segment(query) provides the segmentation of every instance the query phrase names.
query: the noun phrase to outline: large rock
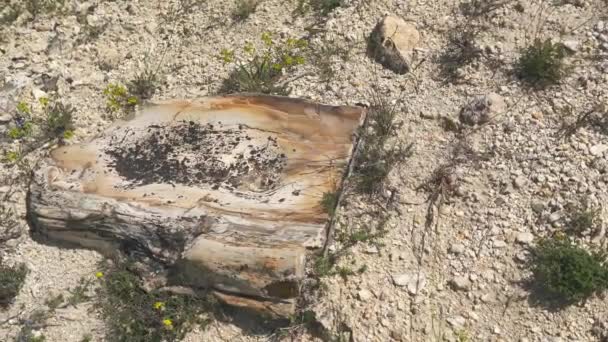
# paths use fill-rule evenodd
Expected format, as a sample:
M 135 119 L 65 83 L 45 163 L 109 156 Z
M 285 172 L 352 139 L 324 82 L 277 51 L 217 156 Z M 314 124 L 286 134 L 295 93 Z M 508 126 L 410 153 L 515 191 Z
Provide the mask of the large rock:
M 410 70 L 413 50 L 418 44 L 420 39 L 420 35 L 415 26 L 411 23 L 406 22 L 402 19 L 391 15 L 385 17 L 377 24 L 370 37 L 369 46 L 369 53 L 380 63 L 385 67 L 399 74 L 404 74 Z
M 28 199 L 28 220 L 34 237 L 42 241 L 93 248 L 107 255 L 125 252 L 152 267 L 163 284 L 189 287 L 193 289 L 211 288 L 220 299 L 231 304 L 286 315 L 293 313 L 300 281 L 304 276 L 307 250 L 323 246 L 327 216 L 320 204 L 323 193 L 332 191 L 342 177 L 352 151 L 354 134 L 363 117 L 362 109 L 355 107 L 332 107 L 289 98 L 262 96 L 234 96 L 190 101 L 172 101 L 149 106 L 127 120 L 117 122 L 100 135 L 86 143 L 57 148 L 40 164 L 30 188 Z

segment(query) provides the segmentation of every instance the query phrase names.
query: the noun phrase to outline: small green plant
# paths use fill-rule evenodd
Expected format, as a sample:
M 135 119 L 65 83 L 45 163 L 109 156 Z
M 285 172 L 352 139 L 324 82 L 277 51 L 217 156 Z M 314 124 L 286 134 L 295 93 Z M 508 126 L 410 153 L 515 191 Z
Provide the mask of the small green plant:
M 554 43 L 549 39 L 543 40 L 536 38 L 533 43 L 522 51 L 518 63 L 518 71 L 521 78 L 525 81 L 534 86 L 542 88 L 559 82 L 565 73 L 564 56 L 565 58 L 565 49 L 561 43 Z
M 111 84 L 113 83 L 107 85 L 103 92 L 107 99 L 106 106 L 108 110 L 113 113 L 123 110 L 127 111 L 133 109 L 137 105 L 139 101 L 137 97 L 130 94 L 125 86 L 118 84 Z
M 65 105 L 61 102 L 56 100 L 51 100 L 45 96 L 39 99 L 40 107 L 45 118 L 42 122 L 39 120 L 30 119 L 32 112 L 32 107 L 24 102 L 19 102 L 16 109 L 15 122 L 15 126 L 10 129 L 7 134 L 12 140 L 18 140 L 34 136 L 34 132 L 36 132 L 36 136 L 42 140 L 58 138 L 61 142 L 65 139 L 70 139 L 73 135 L 74 128 L 72 120 L 72 115 L 74 111 L 71 106 Z M 15 152 L 9 152 L 9 154 L 5 155 L 5 159 L 9 159 L 15 162 L 19 155 Z M 40 132 L 43 136 L 38 136 Z M 34 130 L 35 127 L 39 129 Z
M 354 270 L 349 267 L 343 266 L 345 267 L 341 266 L 336 267 L 336 271 L 335 273 L 341 277 L 344 281 L 348 281 L 348 277 L 364 273 L 367 269 L 368 268 L 364 265 L 359 268 L 360 269 Z
M 92 342 L 93 340 L 92 335 L 90 334 L 85 334 L 80 341 L 81 342 Z
M 14 266 L 0 265 L 0 308 L 6 309 L 14 300 L 14 299 L 18 294 L 22 287 L 28 273 L 28 270 L 24 263 Z
M 49 13 L 57 12 L 63 10 L 65 4 L 65 0 L 25 0 L 23 4 L 25 9 L 35 18 L 39 15 Z
M 20 224 L 18 218 L 18 217 L 6 199 L 10 196 L 10 193 L 6 193 L 1 199 L 0 204 L 0 226 L 2 229 L 0 232 L 0 244 L 12 239 L 19 237 L 21 233 L 19 229 Z
M 28 318 L 20 319 L 21 327 L 19 332 L 14 341 L 17 342 L 42 342 L 46 341 L 46 337 L 39 330 L 49 325 L 46 323 L 54 315 L 56 307 L 49 307 L 49 309 L 41 308 L 35 310 L 26 317 Z
M 321 43 L 314 46 L 309 49 L 310 59 L 317 68 L 319 77 L 322 82 L 329 82 L 334 77 L 335 73 L 333 66 L 336 63 L 334 57 L 336 57 L 345 62 L 349 60 L 351 56 L 351 52 L 355 45 L 341 46 L 341 42 L 330 40 L 323 40 Z
M 470 0 L 461 2 L 460 7 L 462 14 L 468 17 L 476 18 L 489 15 L 506 5 L 514 1 L 512 0 Z
M 339 193 L 337 192 L 325 192 L 321 200 L 321 205 L 324 211 L 331 217 L 334 215 L 339 195 Z
M 588 199 L 584 199 L 577 205 L 571 205 L 567 207 L 567 230 L 572 233 L 579 235 L 592 230 L 601 223 L 601 216 L 600 218 L 601 209 L 597 207 L 592 207 L 589 203 Z
M 249 16 L 255 12 L 257 8 L 260 3 L 260 0 L 237 0 L 235 9 L 233 13 L 233 18 L 238 21 L 243 21 L 250 17 Z
M 54 101 L 49 104 L 49 100 L 46 98 L 41 98 L 40 101 L 46 116 L 46 121 L 44 125 L 46 135 L 50 138 L 56 138 L 61 140 L 66 139 L 70 139 L 73 135 L 74 130 L 73 117 L 74 110 L 70 105 L 66 105 L 58 101 Z
M 26 102 L 22 101 L 21 101 L 17 104 L 16 108 L 19 113 L 25 115 L 30 115 L 31 113 L 31 108 Z
M 33 124 L 30 122 L 24 122 L 24 123 L 18 126 L 10 128 L 7 134 L 11 139 L 16 140 L 22 139 L 28 137 L 32 134 L 33 128 Z
M 209 311 L 209 302 L 192 296 L 171 294 L 157 291 L 147 292 L 141 287 L 139 278 L 128 270 L 127 266 L 123 265 L 103 273 L 99 273 L 98 277 L 102 283 L 98 296 L 98 303 L 101 308 L 109 329 L 108 340 L 124 342 L 148 342 L 173 341 L 180 340 L 195 325 L 201 325 L 207 323 L 202 314 Z
M 411 155 L 412 145 L 405 145 L 398 143 L 393 144 L 388 148 L 386 147 L 388 139 L 394 134 L 397 127 L 395 123 L 397 112 L 395 105 L 390 104 L 386 98 L 376 96 L 373 103 L 368 112 L 368 125 L 371 130 L 363 130 L 361 133 L 361 145 L 356 156 L 356 162 L 353 174 L 357 190 L 366 194 L 370 194 L 378 193 L 382 188 L 385 180 L 393 168 L 400 163 L 404 161 Z
M 0 11 L 0 26 L 13 24 L 21 14 L 23 10 L 18 4 L 14 4 L 9 0 L 2 0 L 0 3 L 0 8 L 5 9 L 2 11 Z
M 92 298 L 89 293 L 91 289 L 93 282 L 90 278 L 81 278 L 77 286 L 69 290 L 70 295 L 65 301 L 64 305 L 69 306 L 75 306 L 81 303 L 89 301 Z
M 579 129 L 584 128 L 593 130 L 603 134 L 608 134 L 608 110 L 606 104 L 601 101 L 592 104 L 591 108 L 577 112 L 572 106 L 568 106 L 563 109 L 563 119 L 570 119 L 573 116 L 575 120 L 569 122 L 565 120 L 564 121 L 560 130 L 559 133 L 561 137 L 569 137 L 575 134 Z
M 441 73 L 446 79 L 453 82 L 457 80 L 459 75 L 459 70 L 464 67 L 471 64 L 482 57 L 482 51 L 477 44 L 477 40 L 481 30 L 476 26 L 466 23 L 462 27 L 458 27 L 449 33 L 447 46 L 443 52 L 439 57 L 439 61 L 441 66 Z
M 560 236 L 540 241 L 533 251 L 532 268 L 535 283 L 542 289 L 544 295 L 551 299 L 561 301 L 566 304 L 574 303 L 586 299 L 595 293 L 599 293 L 608 287 L 608 268 L 604 265 L 606 256 L 599 253 L 591 253 L 582 248 L 575 245 L 568 239 Z
M 327 15 L 335 9 L 342 6 L 344 4 L 344 0 L 298 0 L 298 5 L 296 11 L 297 12 L 302 14 L 312 10 L 323 15 Z
M 323 277 L 328 276 L 333 274 L 332 271 L 336 261 L 335 256 L 331 255 L 325 256 L 319 256 L 315 261 L 314 266 L 313 264 L 314 274 L 318 277 Z
M 456 332 L 456 336 L 457 342 L 469 342 L 470 340 L 469 334 L 467 330 L 465 329 L 461 329 Z
M 303 50 L 307 47 L 307 41 L 288 38 L 284 44 L 276 44 L 272 38 L 271 33 L 263 33 L 262 40 L 264 44 L 264 51 L 259 52 L 250 44 L 246 44 L 243 50 L 248 56 L 245 62 L 238 61 L 236 68 L 225 82 L 221 90 L 226 93 L 247 92 L 269 94 L 287 95 L 291 92 L 285 82 L 281 83 L 284 79 L 284 75 L 305 62 Z M 218 58 L 226 64 L 231 63 L 235 60 L 234 51 L 226 50 L 222 50 Z
M 152 70 L 147 66 L 143 71 L 139 72 L 135 77 L 128 85 L 128 91 L 130 95 L 142 100 L 150 99 L 154 94 L 159 86 L 160 82 L 160 78 L 157 72 Z

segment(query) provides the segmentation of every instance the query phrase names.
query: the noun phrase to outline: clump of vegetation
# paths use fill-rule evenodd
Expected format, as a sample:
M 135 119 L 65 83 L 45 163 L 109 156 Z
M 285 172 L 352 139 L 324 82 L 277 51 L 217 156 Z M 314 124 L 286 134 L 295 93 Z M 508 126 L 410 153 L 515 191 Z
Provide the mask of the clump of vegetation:
M 250 15 L 254 13 L 260 3 L 260 0 L 237 0 L 236 7 L 233 13 L 233 18 L 239 21 L 243 21 L 250 17 Z
M 13 23 L 19 16 L 23 11 L 22 7 L 18 4 L 13 3 L 9 0 L 0 0 L 0 8 L 5 9 L 2 11 L 0 11 L 0 26 L 3 26 L 4 24 L 9 25 Z
M 160 86 L 163 75 L 162 66 L 169 47 L 165 47 L 161 53 L 159 60 L 155 63 L 152 62 L 153 58 L 150 55 L 146 54 L 143 67 L 127 85 L 128 97 L 133 97 L 131 101 L 132 103 L 136 99 L 138 103 L 142 100 L 146 100 L 152 98 L 156 91 Z M 114 84 L 114 92 L 119 96 L 125 96 L 124 89 L 117 89 L 121 87 Z
M 322 82 L 328 82 L 334 77 L 335 73 L 332 67 L 335 64 L 334 57 L 338 57 L 341 61 L 345 62 L 349 60 L 351 55 L 352 45 L 342 47 L 340 42 L 329 40 L 324 40 L 319 44 L 314 46 L 309 49 L 311 61 L 317 67 L 319 76 Z
M 135 101 L 134 104 L 136 104 L 140 101 L 137 100 L 144 100 L 152 98 L 158 87 L 159 87 L 160 79 L 157 73 L 153 71 L 146 67 L 142 72 L 138 73 L 135 77 L 128 85 L 128 92 L 132 98 L 132 102 Z M 127 104 L 131 105 L 130 104 L 127 98 Z
M 235 52 L 231 50 L 222 50 L 219 57 L 225 64 L 236 63 L 236 67 L 229 77 L 224 83 L 221 91 L 226 93 L 245 92 L 268 94 L 288 95 L 290 90 L 284 77 L 286 73 L 290 72 L 298 66 L 304 64 L 304 49 L 307 48 L 307 41 L 289 38 L 282 44 L 277 44 L 273 39 L 270 33 L 264 33 L 262 36 L 264 47 L 263 51 L 258 52 L 252 44 L 245 44 L 244 51 L 248 56 L 245 61 L 235 61 Z
M 81 342 L 92 342 L 93 339 L 91 334 L 85 334 L 80 341 Z
M 497 10 L 510 3 L 514 0 L 470 0 L 461 3 L 460 6 L 461 12 L 466 16 L 474 18 L 484 16 L 491 14 Z
M 569 137 L 576 133 L 581 128 L 586 128 L 591 129 L 603 134 L 608 134 L 608 111 L 605 103 L 601 102 L 592 104 L 592 108 L 575 114 L 572 106 L 569 106 L 564 109 L 564 116 L 570 117 L 574 115 L 575 119 L 573 122 L 564 122 L 559 134 L 563 137 Z
M 386 146 L 389 138 L 395 135 L 397 127 L 395 120 L 397 116 L 397 110 L 396 106 L 388 102 L 386 98 L 376 96 L 372 105 L 368 111 L 368 129 L 364 129 L 361 133 L 361 140 L 359 149 L 355 157 L 356 163 L 353 169 L 353 175 L 356 185 L 357 190 L 366 194 L 371 194 L 378 193 L 383 187 L 384 182 L 393 168 L 400 163 L 406 160 L 411 154 L 413 145 L 407 145 L 397 142 L 392 143 L 390 147 Z
M 536 38 L 533 43 L 522 51 L 518 63 L 518 71 L 521 78 L 525 81 L 537 87 L 545 87 L 559 82 L 565 73 L 564 56 L 565 58 L 565 50 L 562 44 L 558 43 L 554 43 L 549 39 L 543 40 Z
M 33 122 L 31 121 L 31 117 L 32 111 L 30 106 L 25 102 L 22 101 L 17 104 L 16 109 L 16 113 L 14 117 L 14 127 L 10 128 L 8 132 L 8 137 L 14 140 L 19 140 L 31 136 L 33 132 Z
M 168 23 L 173 23 L 182 19 L 189 14 L 194 13 L 205 3 L 208 1 L 206 0 L 178 0 L 169 3 L 169 8 L 160 15 L 161 25 Z
M 26 0 L 23 2 L 25 10 L 27 10 L 35 19 L 39 15 L 47 13 L 53 13 L 51 12 L 61 11 L 64 7 L 67 1 L 63 0 Z
M 445 77 L 452 81 L 456 79 L 458 75 L 458 71 L 462 68 L 473 63 L 482 57 L 482 51 L 478 46 L 476 41 L 477 41 L 480 31 L 478 28 L 467 23 L 466 27 L 456 29 L 451 32 L 448 38 L 448 43 L 443 53 L 439 58 L 439 62 L 441 63 L 442 73 Z
M 45 114 L 44 130 L 48 137 L 60 139 L 60 140 L 72 138 L 74 133 L 73 116 L 74 110 L 70 105 L 66 105 L 61 102 L 55 101 L 49 104 L 49 100 L 46 98 L 41 98 L 41 103 L 43 107 Z
M 28 270 L 24 263 L 14 266 L 0 265 L 0 308 L 6 309 L 14 300 L 14 299 L 18 294 L 22 287 L 28 272 Z
M 321 205 L 323 209 L 330 217 L 334 215 L 337 203 L 339 197 L 339 193 L 336 191 L 332 192 L 325 192 L 322 197 L 321 201 Z
M 321 256 L 316 259 L 313 268 L 314 274 L 318 277 L 323 277 L 331 275 L 336 260 L 335 256 L 330 254 L 326 256 Z
M 109 329 L 108 340 L 125 342 L 172 341 L 180 340 L 191 329 L 196 325 L 206 324 L 207 321 L 204 314 L 209 311 L 209 302 L 192 296 L 172 294 L 158 291 L 147 292 L 141 287 L 139 278 L 123 265 L 110 270 L 98 276 L 103 282 L 98 294 L 98 302 Z
M 39 98 L 39 106 L 40 110 L 37 114 L 43 119 L 34 118 L 32 106 L 23 101 L 18 103 L 14 117 L 14 124 L 7 133 L 8 137 L 14 140 L 21 140 L 27 138 L 37 138 L 38 142 L 43 142 L 54 139 L 58 139 L 62 143 L 65 139 L 69 139 L 73 136 L 74 128 L 72 115 L 74 111 L 72 107 L 61 102 L 55 99 L 52 100 L 46 97 Z M 4 155 L 9 161 L 14 162 L 18 159 L 19 155 L 18 151 L 11 151 Z
M 567 221 L 567 227 L 568 231 L 577 235 L 580 235 L 586 232 L 589 232 L 596 228 L 601 222 L 601 216 L 600 218 L 601 209 L 590 204 L 588 199 L 584 199 L 578 204 L 572 204 L 567 207 L 567 212 L 568 216 Z
M 40 15 L 58 12 L 62 12 L 66 7 L 66 0 L 24 0 L 20 1 L 0 0 L 0 9 L 5 9 L 0 12 L 0 24 L 12 24 L 20 15 L 26 11 L 35 19 Z
M 298 6 L 296 11 L 300 13 L 307 13 L 310 9 L 323 15 L 327 15 L 335 9 L 342 6 L 344 4 L 344 0 L 298 0 Z
M 578 302 L 604 290 L 608 285 L 608 269 L 605 264 L 606 256 L 598 253 L 591 253 L 572 243 L 569 239 L 562 237 L 555 237 L 550 239 L 542 240 L 533 251 L 532 270 L 535 282 L 548 298 L 562 301 L 567 304 Z
M 130 93 L 125 86 L 119 84 L 115 84 L 109 83 L 102 93 L 107 97 L 106 107 L 111 113 L 115 113 L 121 111 L 129 111 L 134 109 L 134 108 L 139 102 L 138 98 Z

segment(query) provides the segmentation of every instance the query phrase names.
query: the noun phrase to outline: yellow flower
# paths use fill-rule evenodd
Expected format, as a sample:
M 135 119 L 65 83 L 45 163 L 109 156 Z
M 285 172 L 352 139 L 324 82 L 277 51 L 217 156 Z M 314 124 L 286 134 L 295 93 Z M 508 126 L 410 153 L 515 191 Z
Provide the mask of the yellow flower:
M 287 66 L 292 66 L 294 64 L 294 60 L 292 56 L 291 56 L 288 55 L 284 57 L 284 64 Z
M 98 272 L 95 274 L 96 278 L 100 279 L 101 278 L 104 276 L 103 272 Z
M 163 324 L 165 328 L 171 330 L 173 327 L 173 323 L 171 319 L 167 318 L 163 320 Z
M 42 108 L 46 108 L 49 102 L 49 98 L 47 97 L 41 97 L 39 100 L 40 105 L 41 103 Z
M 154 304 L 154 308 L 157 310 L 163 310 L 165 308 L 165 304 L 166 303 L 158 301 L 160 302 L 155 302 Z
M 255 52 L 255 48 L 252 43 L 248 42 L 249 43 L 246 43 L 244 47 L 244 51 L 249 54 L 253 54 Z
M 17 110 L 22 113 L 26 114 L 30 114 L 31 112 L 31 110 L 27 103 L 26 103 L 22 101 L 17 104 Z
M 273 45 L 272 36 L 270 32 L 264 32 L 261 37 L 261 40 L 268 46 L 269 46 Z
M 66 139 L 70 139 L 74 136 L 74 132 L 71 130 L 66 130 L 63 135 L 63 138 Z
M 230 63 L 234 61 L 234 51 L 226 49 L 222 49 L 220 52 L 220 58 L 223 62 L 225 64 Z

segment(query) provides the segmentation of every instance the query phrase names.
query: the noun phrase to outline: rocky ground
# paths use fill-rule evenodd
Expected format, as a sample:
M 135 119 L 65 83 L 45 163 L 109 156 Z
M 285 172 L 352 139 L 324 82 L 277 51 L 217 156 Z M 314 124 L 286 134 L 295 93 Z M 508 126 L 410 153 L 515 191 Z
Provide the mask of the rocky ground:
M 608 299 L 597 295 L 582 303 L 557 310 L 540 304 L 527 284 L 529 251 L 538 239 L 566 228 L 568 207 L 585 202 L 601 209 L 599 216 L 606 221 L 605 203 L 608 199 L 608 135 L 596 126 L 585 125 L 568 135 L 561 129 L 592 109 L 605 113 L 608 88 L 608 3 L 601 1 L 471 1 L 480 9 L 484 3 L 505 3 L 487 14 L 463 13 L 462 1 L 348 0 L 325 16 L 317 12 L 295 13 L 298 1 L 262 0 L 254 14 L 242 21 L 233 20 L 234 1 L 207 0 L 187 10 L 182 6 L 189 1 L 106 1 L 68 2 L 64 10 L 32 15 L 24 11 L 11 22 L 5 22 L 0 33 L 0 116 L 2 135 L 7 135 L 10 112 L 19 100 L 34 103 L 41 97 L 54 95 L 74 107 L 75 136 L 68 143 L 83 141 L 101 131 L 114 118 L 107 114 L 107 97 L 102 92 L 110 82 L 126 84 L 144 70 L 156 70 L 162 79 L 151 100 L 198 97 L 216 94 L 234 66 L 219 59 L 223 49 L 241 51 L 247 42 L 261 47 L 262 32 L 272 32 L 277 40 L 302 37 L 321 58 L 310 57 L 294 71 L 291 95 L 329 104 L 370 104 L 373 93 L 389 99 L 399 110 L 397 139 L 414 145 L 413 155 L 390 174 L 386 190 L 394 202 L 384 236 L 349 247 L 338 261 L 338 267 L 364 271 L 346 277 L 331 275 L 321 279 L 322 286 L 308 305 L 328 331 L 358 341 L 597 341 L 607 335 Z M 3 203 L 17 212 L 19 237 L 2 243 L 2 260 L 8 264 L 25 262 L 31 271 L 14 304 L 0 314 L 0 337 L 10 342 L 16 335 L 24 318 L 53 294 L 64 293 L 78 285 L 81 277 L 93 279 L 102 256 L 92 251 L 61 249 L 35 243 L 26 232 L 24 203 L 26 188 L 13 189 L 8 182 L 18 171 L 17 166 L 4 165 L 1 171 Z M 366 55 L 366 39 L 386 13 L 413 23 L 421 38 L 408 57 L 411 69 L 403 75 L 386 69 Z M 519 80 L 514 70 L 520 51 L 536 37 L 565 43 L 568 72 L 557 85 L 535 90 Z M 80 341 L 88 333 L 95 340 L 103 340 L 104 324 L 92 304 L 60 309 L 37 334 L 44 334 L 47 341 Z M 188 334 L 184 341 L 262 341 L 277 337 L 270 332 L 222 320 Z M 370 201 L 364 196 L 347 196 L 338 212 L 336 234 L 369 226 L 374 217 L 369 215 Z M 452 73 L 446 72 L 452 34 L 477 27 L 474 61 Z M 589 248 L 606 250 L 605 223 L 601 223 L 578 239 Z M 311 340 L 316 338 L 295 326 L 284 339 Z M 3 137 L 2 147 L 6 152 L 18 144 Z M 441 186 L 428 181 L 443 170 Z M 486 110 L 479 112 L 477 103 L 485 102 Z M 347 59 L 334 53 L 347 50 Z M 330 251 L 342 248 L 339 241 Z M 434 206 L 428 200 L 437 194 Z M 429 208 L 436 210 L 428 219 Z

